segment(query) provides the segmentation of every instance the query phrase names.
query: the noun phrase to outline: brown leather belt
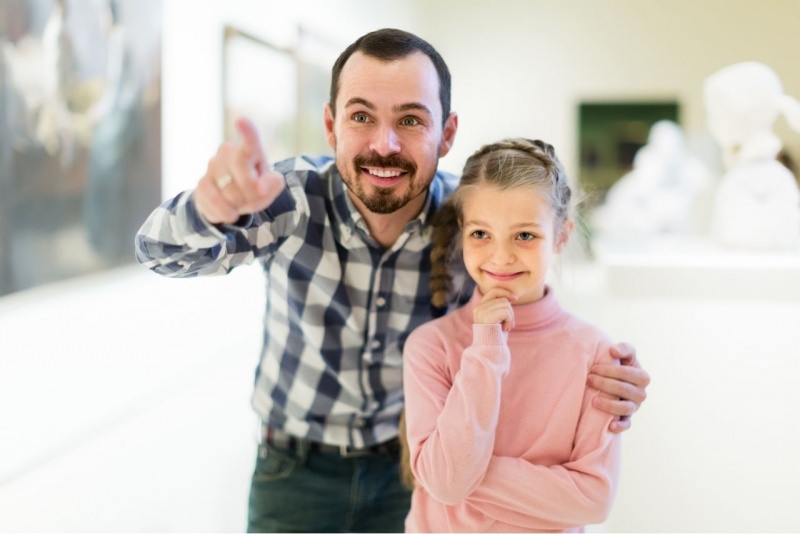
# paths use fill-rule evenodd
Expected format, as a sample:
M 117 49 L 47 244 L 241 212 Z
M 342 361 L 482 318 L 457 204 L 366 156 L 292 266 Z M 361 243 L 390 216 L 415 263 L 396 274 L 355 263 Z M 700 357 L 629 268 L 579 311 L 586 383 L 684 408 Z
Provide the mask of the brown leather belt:
M 356 448 L 342 445 L 340 446 L 311 441 L 293 436 L 273 427 L 262 426 L 262 438 L 264 442 L 274 447 L 295 452 L 302 450 L 323 453 L 333 453 L 345 458 L 352 458 L 373 455 L 389 455 L 399 459 L 400 449 L 399 440 L 395 438 L 389 441 L 364 448 Z

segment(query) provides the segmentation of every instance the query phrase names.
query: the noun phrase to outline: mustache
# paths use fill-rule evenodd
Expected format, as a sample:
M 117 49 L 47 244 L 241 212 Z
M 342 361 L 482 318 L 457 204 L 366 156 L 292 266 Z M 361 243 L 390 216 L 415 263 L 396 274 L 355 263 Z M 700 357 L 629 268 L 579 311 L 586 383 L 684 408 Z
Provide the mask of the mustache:
M 415 163 L 395 154 L 384 157 L 374 153 L 366 156 L 359 155 L 354 158 L 354 163 L 356 167 L 392 167 L 401 169 L 409 173 L 416 173 L 417 167 Z

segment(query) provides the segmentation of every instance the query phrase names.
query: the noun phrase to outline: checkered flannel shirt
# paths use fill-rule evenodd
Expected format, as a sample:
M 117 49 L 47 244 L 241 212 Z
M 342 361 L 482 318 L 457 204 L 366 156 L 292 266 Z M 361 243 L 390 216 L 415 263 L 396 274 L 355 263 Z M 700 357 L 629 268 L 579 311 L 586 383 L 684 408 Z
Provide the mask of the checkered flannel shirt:
M 446 311 L 431 307 L 429 287 L 429 234 L 425 223 L 457 183 L 457 177 L 440 172 L 434 178 L 424 207 L 390 249 L 384 249 L 368 235 L 366 223 L 349 198 L 333 159 L 300 157 L 284 161 L 274 167 L 285 176 L 287 187 L 267 210 L 241 218 L 236 225 L 210 225 L 198 213 L 190 190 L 162 204 L 150 215 L 136 236 L 136 258 L 142 265 L 162 275 L 173 277 L 224 274 L 239 265 L 260 261 L 266 275 L 266 310 L 264 320 L 264 342 L 251 403 L 264 422 L 295 436 L 330 444 L 364 447 L 389 440 L 397 435 L 397 421 L 403 400 L 401 363 L 403 343 L 413 328 Z M 466 288 L 458 295 L 459 305 L 470 296 Z

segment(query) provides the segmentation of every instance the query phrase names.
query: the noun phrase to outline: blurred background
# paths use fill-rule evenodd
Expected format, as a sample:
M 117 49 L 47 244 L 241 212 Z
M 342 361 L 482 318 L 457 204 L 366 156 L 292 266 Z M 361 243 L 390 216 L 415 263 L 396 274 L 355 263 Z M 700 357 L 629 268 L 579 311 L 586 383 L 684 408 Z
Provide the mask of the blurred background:
M 322 134 L 322 108 L 327 96 L 330 65 L 341 50 L 364 32 L 383 27 L 404 28 L 430 41 L 448 62 L 453 78 L 453 108 L 461 118 L 456 144 L 439 167 L 455 173 L 480 144 L 515 135 L 545 139 L 555 146 L 576 187 L 585 193 L 583 237 L 564 258 L 550 281 L 567 308 L 604 328 L 615 340 L 631 342 L 652 378 L 647 400 L 624 435 L 623 477 L 613 511 L 596 532 L 788 532 L 800 530 L 795 501 L 800 492 L 800 404 L 792 392 L 800 372 L 800 248 L 728 246 L 709 237 L 710 198 L 726 172 L 719 145 L 709 131 L 702 84 L 713 73 L 736 62 L 759 61 L 775 71 L 787 96 L 800 97 L 800 71 L 797 60 L 800 3 L 795 0 L 561 0 L 425 1 L 311 0 L 0 0 L 0 82 L 0 520 L 0 531 L 244 531 L 249 480 L 255 457 L 257 421 L 248 404 L 259 349 L 264 287 L 258 268 L 242 268 L 223 278 L 165 280 L 133 264 L 132 235 L 158 201 L 194 186 L 236 116 L 245 112 L 261 124 L 272 161 L 296 152 L 327 153 Z M 627 217 L 635 233 L 614 232 L 598 215 L 624 177 L 647 174 L 644 147 L 656 145 L 652 126 L 666 120 L 682 149 L 681 177 L 699 168 L 706 198 L 694 194 L 692 211 L 671 210 L 698 220 L 684 227 L 657 224 L 654 207 Z M 791 174 L 800 155 L 800 134 L 778 117 L 773 130 L 781 142 L 780 161 Z M 634 209 L 654 199 L 631 200 Z M 743 228 L 760 223 L 743 216 Z

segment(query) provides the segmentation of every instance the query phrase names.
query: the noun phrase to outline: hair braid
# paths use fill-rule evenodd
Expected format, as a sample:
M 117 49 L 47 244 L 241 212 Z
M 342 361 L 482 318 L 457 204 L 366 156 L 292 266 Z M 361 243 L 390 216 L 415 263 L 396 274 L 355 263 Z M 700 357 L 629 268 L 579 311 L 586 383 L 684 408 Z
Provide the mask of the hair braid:
M 430 254 L 431 264 L 430 284 L 431 294 L 431 300 L 434 307 L 443 308 L 448 305 L 450 293 L 452 289 L 452 276 L 449 269 L 449 264 L 453 257 L 458 242 L 456 238 L 459 228 L 459 211 L 451 200 L 446 200 L 432 218 L 432 249 Z

